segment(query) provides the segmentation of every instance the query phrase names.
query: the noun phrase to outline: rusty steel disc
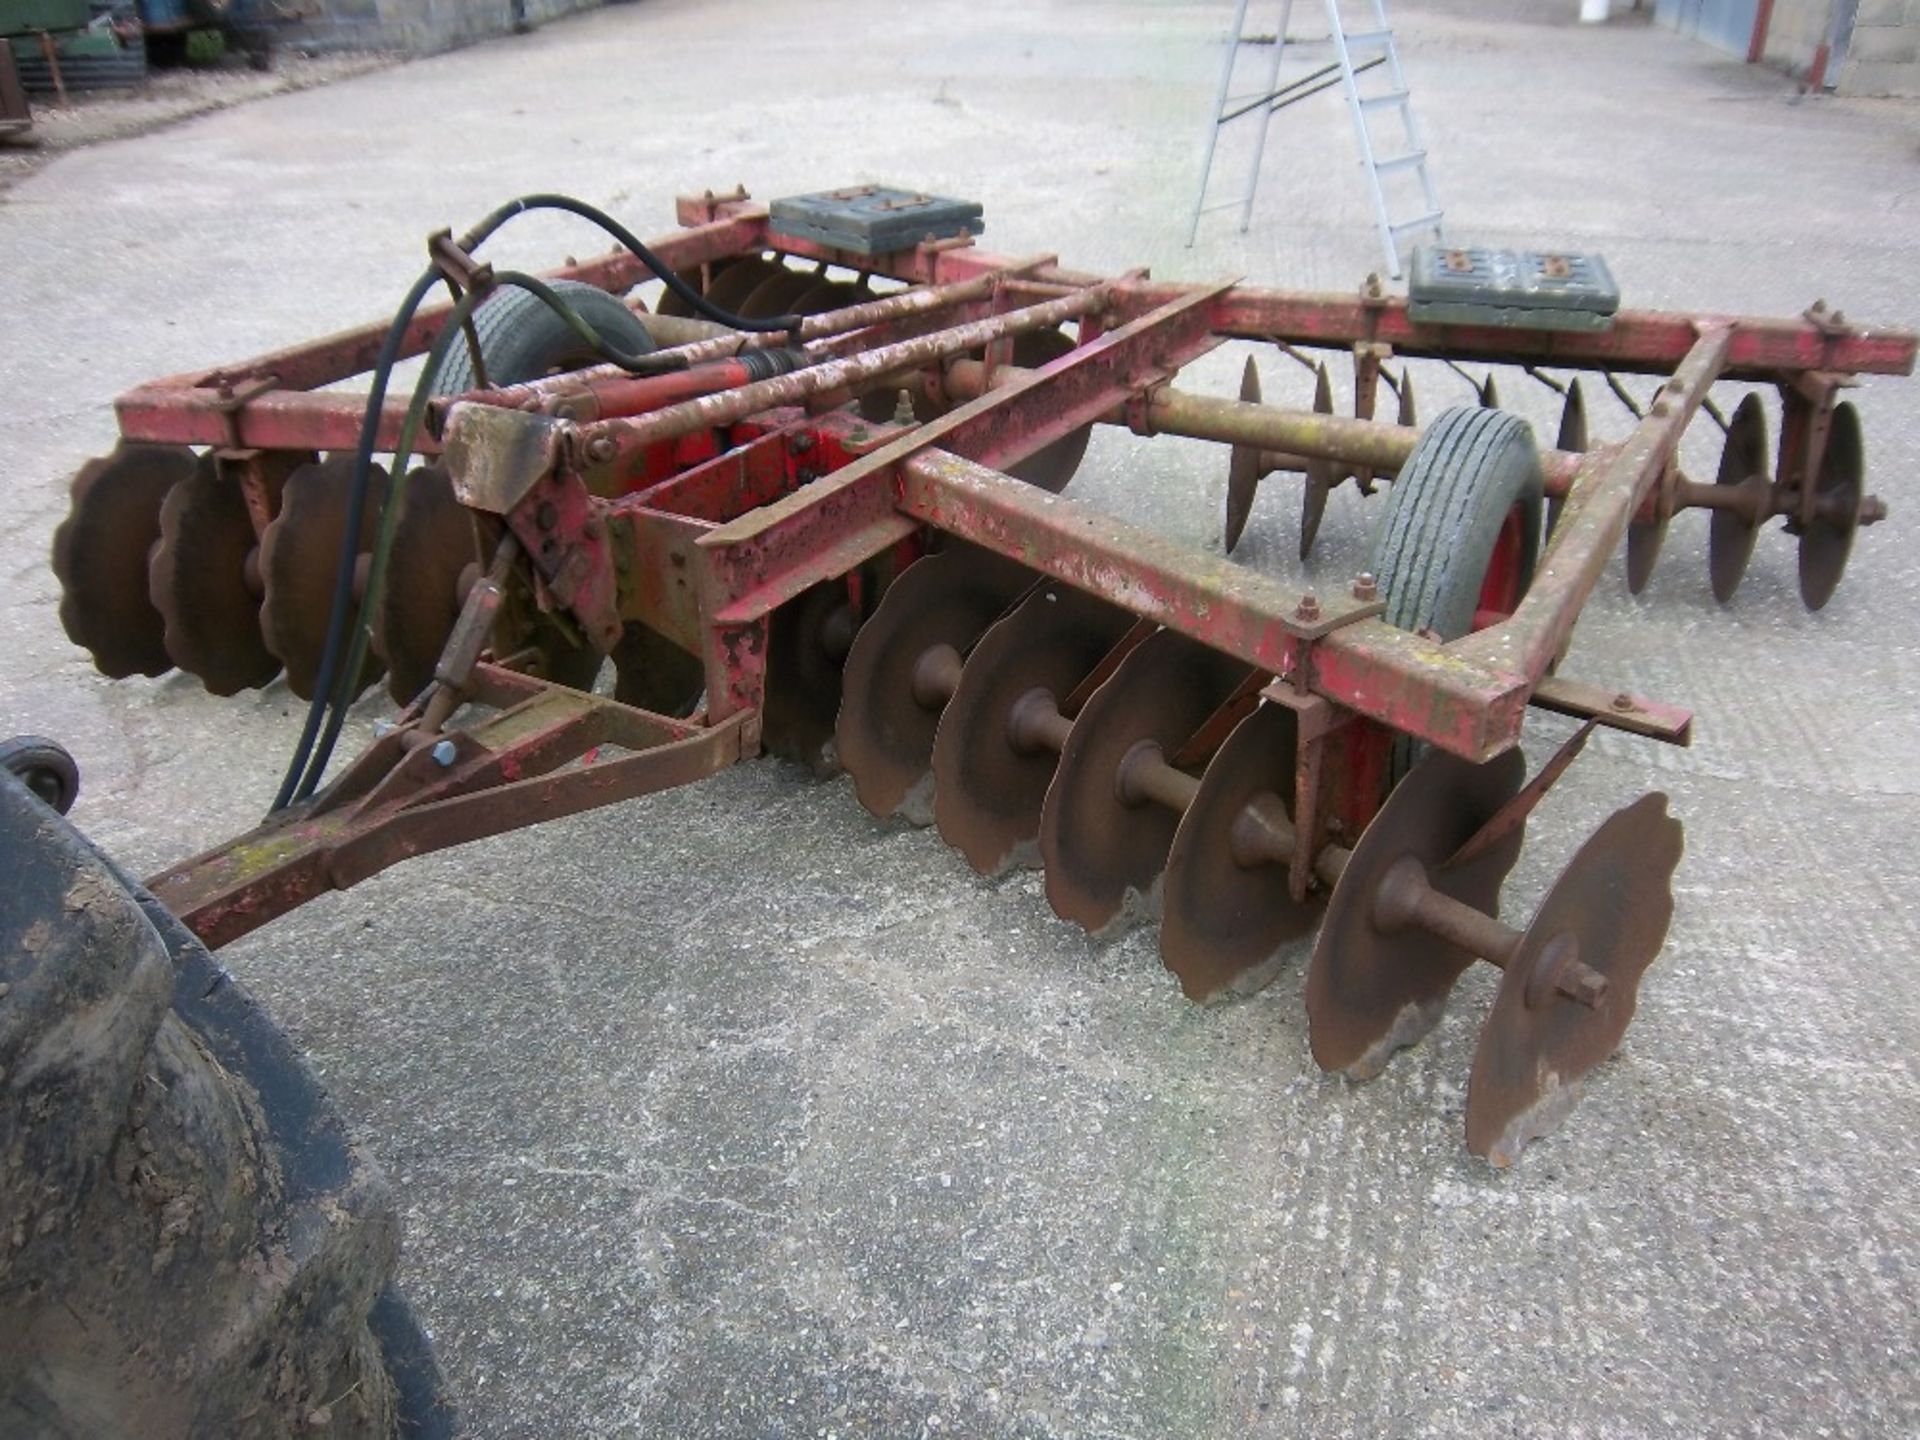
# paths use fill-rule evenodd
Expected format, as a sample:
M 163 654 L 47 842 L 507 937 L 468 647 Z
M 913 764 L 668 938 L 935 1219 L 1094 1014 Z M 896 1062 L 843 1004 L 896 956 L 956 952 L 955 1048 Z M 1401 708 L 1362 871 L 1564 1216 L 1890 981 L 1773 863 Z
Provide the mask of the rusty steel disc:
M 659 315 L 686 318 L 693 317 L 696 313 L 692 305 L 685 301 L 672 289 L 664 288 L 654 311 Z M 703 287 L 703 266 L 694 265 L 675 272 L 677 277 L 697 293 L 707 293 Z M 730 257 L 714 261 L 704 269 L 714 283 L 736 262 Z
M 1247 678 L 1249 667 L 1175 631 L 1162 629 L 1142 641 L 1089 699 L 1069 735 L 1044 803 L 1039 839 L 1048 900 L 1058 914 L 1098 936 L 1122 919 L 1132 896 L 1153 899 L 1181 814 L 1145 797 L 1131 804 L 1122 794 L 1119 772 L 1138 747 L 1157 746 L 1160 756 L 1170 761 Z
M 535 626 L 532 641 L 540 656 L 537 672 L 542 678 L 581 691 L 592 691 L 608 658 L 591 643 L 566 634 L 548 617 L 543 616 Z
M 1260 448 L 1251 444 L 1234 444 L 1230 450 L 1227 496 L 1223 536 L 1224 548 L 1228 554 L 1235 549 L 1243 533 L 1262 477 Z M 1262 391 L 1255 359 L 1249 354 L 1244 364 L 1238 396 L 1242 403 L 1261 403 Z
M 1178 826 L 1167 861 L 1162 893 L 1161 955 L 1189 998 L 1204 1001 L 1229 989 L 1252 988 L 1248 980 L 1266 981 L 1285 946 L 1311 931 L 1322 905 L 1318 896 L 1296 903 L 1290 892 L 1285 864 L 1258 862 L 1235 837 L 1251 803 L 1292 815 L 1298 726 L 1291 709 L 1266 702 L 1241 721 L 1208 764 L 1199 787 Z
M 1011 612 L 988 629 L 968 657 L 957 689 L 939 719 L 933 752 L 934 814 L 941 836 L 981 874 L 995 875 L 1013 863 L 1032 864 L 1045 796 L 1057 763 L 1057 753 L 1043 747 L 1016 747 L 1008 727 L 1017 701 L 1041 691 L 1062 709 L 1128 631 L 1133 621 L 1126 612 L 1084 593 L 1050 582 L 1034 590 Z
M 285 664 L 288 687 L 301 699 L 311 699 L 324 652 L 347 514 L 354 458 L 342 452 L 294 470 L 283 488 L 280 512 L 261 538 L 260 572 L 265 585 L 259 624 L 267 646 Z M 355 548 L 364 556 L 372 547 L 388 488 L 388 472 L 375 464 Z M 370 650 L 351 691 L 356 696 L 379 677 L 382 665 Z M 358 623 L 359 598 L 356 593 L 346 634 Z
M 1335 887 L 1309 967 L 1306 995 L 1312 1053 L 1319 1066 L 1362 1080 L 1378 1074 L 1397 1051 L 1418 1042 L 1437 1023 L 1456 980 L 1477 957 L 1413 924 L 1384 929 L 1376 918 L 1376 901 L 1389 873 L 1404 860 L 1417 861 L 1433 888 L 1488 915 L 1497 915 L 1500 888 L 1524 846 L 1524 827 L 1518 827 L 1468 862 L 1442 870 L 1447 860 L 1518 792 L 1525 777 L 1525 760 L 1516 748 L 1481 766 L 1432 750 L 1399 783 L 1361 837 Z
M 614 698 L 621 703 L 667 716 L 686 717 L 698 709 L 705 692 L 705 671 L 699 658 L 644 622 L 628 622 L 610 657 L 615 666 Z M 601 657 L 595 652 L 571 656 L 575 669 L 551 672 L 555 678 L 581 689 L 590 688 L 599 671 Z M 579 647 L 584 652 L 591 652 L 591 647 Z M 593 674 L 584 674 L 590 664 Z
M 827 287 L 827 293 L 818 313 L 829 313 L 864 303 L 872 298 L 870 292 L 850 281 L 829 281 Z
M 1632 522 L 1628 527 L 1626 554 L 1626 574 L 1629 594 L 1641 594 L 1653 574 L 1668 526 L 1668 518 L 1661 517 L 1653 520 Z
M 1323 519 L 1329 495 L 1338 482 L 1339 476 L 1333 461 L 1322 457 L 1309 457 L 1305 468 L 1298 552 L 1302 562 L 1309 558 Z M 1333 409 L 1330 377 L 1326 364 L 1318 365 L 1313 408 L 1315 413 L 1331 415 Z
M 875 612 L 861 628 L 848 655 L 835 739 L 841 765 L 851 775 L 861 804 L 881 819 L 904 810 L 915 823 L 931 823 L 929 783 L 936 732 L 953 677 L 978 638 L 1036 578 L 1023 566 L 962 542 L 951 542 L 947 548 L 913 563 L 889 586 Z
M 1466 1117 L 1468 1149 L 1499 1167 L 1510 1165 L 1530 1141 L 1554 1129 L 1578 1100 L 1582 1078 L 1613 1053 L 1634 1015 L 1641 978 L 1663 946 L 1674 908 L 1672 881 L 1683 851 L 1682 823 L 1667 813 L 1667 796 L 1656 792 L 1615 813 L 1582 846 L 1546 896 L 1508 964 L 1494 1005 L 1482 1030 L 1469 1083 Z M 1575 959 L 1605 978 L 1606 990 L 1592 1008 L 1558 992 L 1555 981 Z
M 775 274 L 781 267 L 763 257 L 757 256 L 740 257 L 716 275 L 703 298 L 718 309 L 739 314 L 741 303 L 752 290 Z
M 221 474 L 213 454 L 202 456 L 193 474 L 172 488 L 161 510 L 161 537 L 150 556 L 148 593 L 164 621 L 166 651 L 177 667 L 200 678 L 209 692 L 223 697 L 271 682 L 281 665 L 261 638 L 258 541 L 243 491 L 235 480 Z
M 409 704 L 428 684 L 461 610 L 463 572 L 479 565 L 471 514 L 455 497 L 448 472 L 436 465 L 413 469 L 398 492 L 401 508 L 375 617 L 373 643 L 388 669 L 388 693 L 398 704 Z
M 1058 493 L 1069 483 L 1083 459 L 1090 440 L 1092 426 L 1088 425 L 1071 432 L 1009 467 L 1006 474 L 1050 493 Z M 1014 338 L 1011 361 L 1018 368 L 1039 369 L 1072 352 L 1075 347 L 1073 340 L 1057 329 L 1030 331 Z
M 1584 395 L 1579 378 L 1575 377 L 1569 382 L 1564 399 L 1556 440 L 1556 449 L 1566 453 L 1583 453 L 1589 449 L 1589 432 Z M 1555 532 L 1566 501 L 1565 496 L 1550 496 L 1547 501 L 1547 534 L 1550 538 Z
M 815 315 L 834 309 L 842 302 L 837 299 L 841 283 L 826 278 L 822 273 L 809 276 L 810 283 L 798 295 L 793 302 L 793 313 L 804 315 Z
M 1741 400 L 1729 422 L 1715 483 L 1724 486 L 1752 486 L 1763 493 L 1771 489 L 1769 469 L 1770 450 L 1764 407 L 1758 395 L 1751 392 Z M 1725 604 L 1733 598 L 1746 572 L 1762 522 L 1733 509 L 1714 509 L 1710 520 L 1709 557 L 1712 592 L 1717 600 Z
M 53 535 L 52 566 L 62 588 L 59 615 L 69 640 L 91 652 L 98 671 L 111 678 L 162 675 L 173 667 L 164 640 L 165 620 L 151 602 L 148 575 L 150 552 L 160 537 L 160 513 L 169 490 L 196 472 L 196 455 L 186 447 L 121 441 L 109 455 L 88 461 L 71 480 L 69 513 Z
M 775 265 L 769 274 L 743 298 L 736 312 L 744 318 L 762 320 L 795 313 L 793 304 L 801 294 L 813 287 L 817 278 L 813 273 Z
M 1816 612 L 1829 602 L 1844 574 L 1858 526 L 1864 483 L 1864 453 L 1862 432 L 1856 407 L 1849 401 L 1836 405 L 1815 484 L 1816 506 L 1813 519 L 1802 528 L 1799 549 L 1799 586 L 1804 605 Z
M 838 769 L 831 744 L 842 691 L 842 670 L 857 625 L 845 580 L 820 583 L 773 613 L 768 628 L 762 743 L 768 753 L 803 764 L 824 778 Z

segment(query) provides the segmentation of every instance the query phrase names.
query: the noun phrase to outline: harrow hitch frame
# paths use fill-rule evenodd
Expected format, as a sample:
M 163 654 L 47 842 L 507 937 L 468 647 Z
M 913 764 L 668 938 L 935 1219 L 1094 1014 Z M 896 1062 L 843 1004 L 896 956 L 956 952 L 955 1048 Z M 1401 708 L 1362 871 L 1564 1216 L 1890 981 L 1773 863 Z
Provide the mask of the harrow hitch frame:
M 1613 817 L 1575 859 L 1531 928 L 1504 927 L 1494 912 L 1531 810 L 1598 724 L 1684 746 L 1692 731 L 1685 709 L 1554 675 L 1583 607 L 1624 541 L 1637 590 L 1676 508 L 1714 512 L 1714 592 L 1731 594 L 1760 521 L 1780 514 L 1801 537 L 1801 593 L 1815 609 L 1832 593 L 1856 527 L 1885 513 L 1861 488 L 1858 419 L 1838 397 L 1861 373 L 1911 374 L 1917 337 L 1855 325 L 1820 305 L 1787 320 L 1622 309 L 1599 331 L 1424 323 L 1374 279 L 1350 295 L 1080 274 L 1047 255 L 1001 258 L 959 236 L 873 256 L 782 233 L 747 195 L 681 199 L 678 230 L 650 247 L 686 284 L 737 263 L 780 317 L 803 290 L 845 300 L 750 332 L 665 315 L 644 317 L 656 350 L 640 374 L 610 365 L 494 384 L 467 323 L 477 389 L 432 401 L 415 450 L 437 462 L 493 571 L 470 581 L 431 686 L 318 796 L 150 880 L 149 889 L 211 947 L 414 855 L 694 781 L 767 749 L 820 761 L 839 701 L 838 669 L 909 566 L 960 557 L 920 588 L 947 611 L 915 623 L 931 638 L 910 669 L 911 704 L 983 713 L 965 661 L 1046 631 L 1046 605 L 1074 593 L 1105 660 L 1065 671 L 1006 702 L 1006 775 L 1036 756 L 1062 775 L 1006 834 L 950 813 L 939 824 L 982 867 L 998 864 L 1023 824 L 1054 857 L 1129 806 L 1157 839 L 1107 849 L 1048 891 L 1057 909 L 1098 931 L 1144 888 L 1142 859 L 1184 870 L 1162 955 L 1197 997 L 1258 966 L 1257 944 L 1220 966 L 1205 958 L 1208 883 L 1274 866 L 1260 922 L 1278 945 L 1333 891 L 1308 993 L 1332 1066 L 1367 1074 L 1432 1024 L 1455 976 L 1476 959 L 1526 965 L 1484 1045 L 1470 1143 L 1503 1164 L 1550 1121 L 1630 1019 L 1639 978 L 1664 939 L 1671 892 L 1636 924 L 1618 925 L 1607 887 L 1670 888 L 1681 831 L 1653 796 Z M 1260 474 L 1304 474 L 1303 557 L 1331 488 L 1351 476 L 1363 491 L 1426 465 L 1406 360 L 1520 365 L 1568 396 L 1560 449 L 1535 451 L 1510 416 L 1473 434 L 1526 445 L 1534 516 L 1544 493 L 1554 517 L 1535 569 L 1528 539 L 1503 590 L 1492 558 L 1468 634 L 1400 627 L 1374 575 L 1319 592 L 1153 534 L 1056 494 L 1096 424 L 1233 447 L 1230 547 Z M 290 468 L 359 443 L 363 398 L 329 388 L 372 367 L 385 332 L 367 326 L 246 362 L 142 385 L 116 403 L 123 439 L 137 446 L 207 446 L 264 536 Z M 526 582 L 514 605 L 547 613 L 595 664 L 642 633 L 696 661 L 704 686 L 690 714 L 600 697 L 551 679 L 547 651 L 482 658 L 510 564 Z M 1264 404 L 1251 368 L 1237 401 L 1181 391 L 1181 370 L 1229 340 L 1271 343 L 1318 372 L 1311 410 Z M 1602 375 L 1635 417 L 1623 439 L 1588 448 L 1580 388 L 1537 375 L 1540 367 Z M 1586 725 L 1530 785 L 1514 753 L 1530 706 L 1578 717 Z M 1783 398 L 1774 474 L 1759 473 L 1765 421 L 1745 403 L 1730 424 L 1708 397 L 1722 379 L 1772 385 Z M 1728 435 L 1717 484 L 1691 482 L 1677 464 L 1683 433 L 1704 408 Z M 651 273 L 624 249 L 547 275 L 623 295 Z M 443 231 L 429 249 L 456 295 L 489 275 Z M 1415 741 L 1436 751 L 1414 769 L 1458 805 L 1390 799 Z M 1354 414 L 1333 415 L 1326 369 L 1304 350 L 1351 358 Z M 426 353 L 455 310 L 418 311 L 399 353 Z M 394 399 L 379 411 L 374 450 L 400 447 L 408 405 Z M 875 786 L 890 814 L 921 788 L 908 772 Z M 1184 710 L 1151 693 L 1175 673 L 1198 677 Z M 1083 744 L 1081 710 L 1133 743 Z M 1661 377 L 1644 405 L 1619 384 L 1621 373 Z M 1374 418 L 1381 382 L 1400 396 L 1397 421 Z M 1591 1024 L 1552 1011 L 1555 994 L 1601 1016 Z M 907 287 L 868 299 L 874 277 Z

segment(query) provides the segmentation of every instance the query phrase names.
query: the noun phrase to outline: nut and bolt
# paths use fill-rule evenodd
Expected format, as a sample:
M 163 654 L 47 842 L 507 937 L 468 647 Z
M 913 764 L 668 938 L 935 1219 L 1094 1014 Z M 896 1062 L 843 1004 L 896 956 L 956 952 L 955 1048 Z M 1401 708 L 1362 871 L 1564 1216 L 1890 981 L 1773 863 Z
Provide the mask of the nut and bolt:
M 1321 608 L 1317 598 L 1312 592 L 1306 592 L 1300 598 L 1296 606 L 1295 613 L 1296 620 L 1307 623 L 1317 622 L 1321 617 Z
M 605 463 L 614 459 L 617 453 L 617 445 L 613 438 L 607 435 L 595 435 L 586 444 L 586 457 L 594 463 Z
M 1356 575 L 1352 588 L 1352 595 L 1355 600 L 1365 603 L 1372 603 L 1380 597 L 1376 578 L 1372 573 L 1363 571 Z
M 451 767 L 457 757 L 457 747 L 451 739 L 442 739 L 433 746 L 430 752 L 432 759 L 443 768 Z
M 1615 695 L 1611 702 L 1611 708 L 1617 711 L 1624 712 L 1634 711 L 1637 707 L 1632 696 L 1624 691 Z

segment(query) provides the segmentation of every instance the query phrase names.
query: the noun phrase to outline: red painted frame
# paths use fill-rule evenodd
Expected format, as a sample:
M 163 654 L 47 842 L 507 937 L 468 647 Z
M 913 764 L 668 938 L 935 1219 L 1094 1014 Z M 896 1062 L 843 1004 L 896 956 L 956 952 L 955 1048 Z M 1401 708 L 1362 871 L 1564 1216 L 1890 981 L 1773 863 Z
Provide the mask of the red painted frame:
M 498 514 L 528 549 L 547 595 L 604 641 L 641 618 L 703 654 L 708 680 L 704 726 L 727 728 L 726 758 L 756 749 L 771 616 L 781 605 L 937 530 L 958 536 L 1195 638 L 1271 677 L 1269 696 L 1325 711 L 1316 729 L 1332 746 L 1331 815 L 1310 826 L 1317 834 L 1358 832 L 1379 799 L 1383 732 L 1402 732 L 1476 761 L 1508 750 L 1628 523 L 1672 491 L 1679 438 L 1718 378 L 1767 381 L 1825 404 L 1852 373 L 1911 373 L 1916 337 L 1846 325 L 1821 311 L 1788 321 L 1623 310 L 1605 332 L 1550 332 L 1417 324 L 1402 300 L 1369 290 L 1347 296 L 1081 276 L 1043 259 L 1011 261 L 953 241 L 870 258 L 771 233 L 766 210 L 740 195 L 681 200 L 682 230 L 652 243 L 675 269 L 769 249 L 951 292 L 912 319 L 819 343 L 814 366 L 749 385 L 647 385 L 598 370 L 488 397 L 533 408 L 455 405 L 444 437 L 463 501 Z M 1548 456 L 1549 487 L 1567 503 L 1530 589 L 1509 616 L 1449 645 L 1386 625 L 1373 598 L 1318 595 L 1147 533 L 1016 481 L 1003 471 L 1064 436 L 1095 422 L 1228 439 L 1391 470 L 1413 443 L 1402 427 L 1181 396 L 1170 384 L 1183 366 L 1229 338 L 1579 369 L 1640 371 L 1668 377 L 1648 411 L 1624 441 L 1580 455 Z M 143 385 L 117 402 L 126 438 L 277 451 L 351 448 L 364 401 L 319 388 L 368 369 L 383 332 L 373 325 L 232 366 Z M 230 858 L 331 812 L 373 784 L 363 767 L 397 764 L 375 751 L 302 812 L 166 874 L 155 887 L 184 917 L 217 943 L 323 890 L 360 877 L 318 867 L 237 871 Z M 959 403 L 926 425 L 875 424 L 840 406 L 851 392 L 905 375 Z M 1039 371 L 993 370 L 1014 331 L 1078 319 L 1078 346 Z M 624 251 L 558 272 L 619 292 L 648 277 Z M 1804 425 L 1783 451 L 1783 473 L 1814 473 L 1825 426 Z M 406 335 L 405 354 L 423 353 L 447 320 L 445 308 L 421 313 Z M 1642 702 L 1629 728 L 1682 734 L 1686 719 Z M 504 473 L 492 458 L 507 452 L 548 457 L 527 474 Z M 498 443 L 511 426 L 544 427 L 533 449 Z M 405 407 L 389 402 L 379 444 L 391 449 Z

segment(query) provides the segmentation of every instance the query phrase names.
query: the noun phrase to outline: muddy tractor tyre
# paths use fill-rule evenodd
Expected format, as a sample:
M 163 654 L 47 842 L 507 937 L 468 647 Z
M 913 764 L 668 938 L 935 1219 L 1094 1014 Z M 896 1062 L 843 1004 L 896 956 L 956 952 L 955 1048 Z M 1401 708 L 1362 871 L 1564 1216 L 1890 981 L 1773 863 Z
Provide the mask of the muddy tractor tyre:
M 474 310 L 473 322 L 490 385 L 501 387 L 601 363 L 599 357 L 560 315 L 529 291 L 505 287 Z M 657 346 L 634 312 L 617 297 L 585 282 L 557 281 L 551 286 L 606 341 L 628 354 L 651 353 Z M 480 386 L 466 342 L 462 338 L 449 349 L 434 387 L 435 393 L 454 395 Z
M 1527 423 L 1509 413 L 1477 406 L 1446 410 L 1423 431 L 1393 484 L 1377 528 L 1370 565 L 1386 604 L 1384 619 L 1397 627 L 1451 641 L 1514 609 L 1532 581 L 1539 555 L 1544 488 L 1537 448 Z M 1419 747 L 1403 737 L 1395 742 L 1391 778 L 1396 783 L 1418 757 Z
M 390 1285 L 399 1239 L 394 1200 L 286 1038 L 165 908 L 126 879 L 17 777 L 0 771 L 0 1030 L 0 1335 L 0 1435 L 42 1437 L 430 1437 L 454 1433 L 429 1345 Z
M 0 769 L 19 778 L 36 797 L 62 815 L 69 813 L 78 795 L 80 779 L 77 765 L 70 753 L 57 742 L 38 736 L 20 736 L 0 742 Z

